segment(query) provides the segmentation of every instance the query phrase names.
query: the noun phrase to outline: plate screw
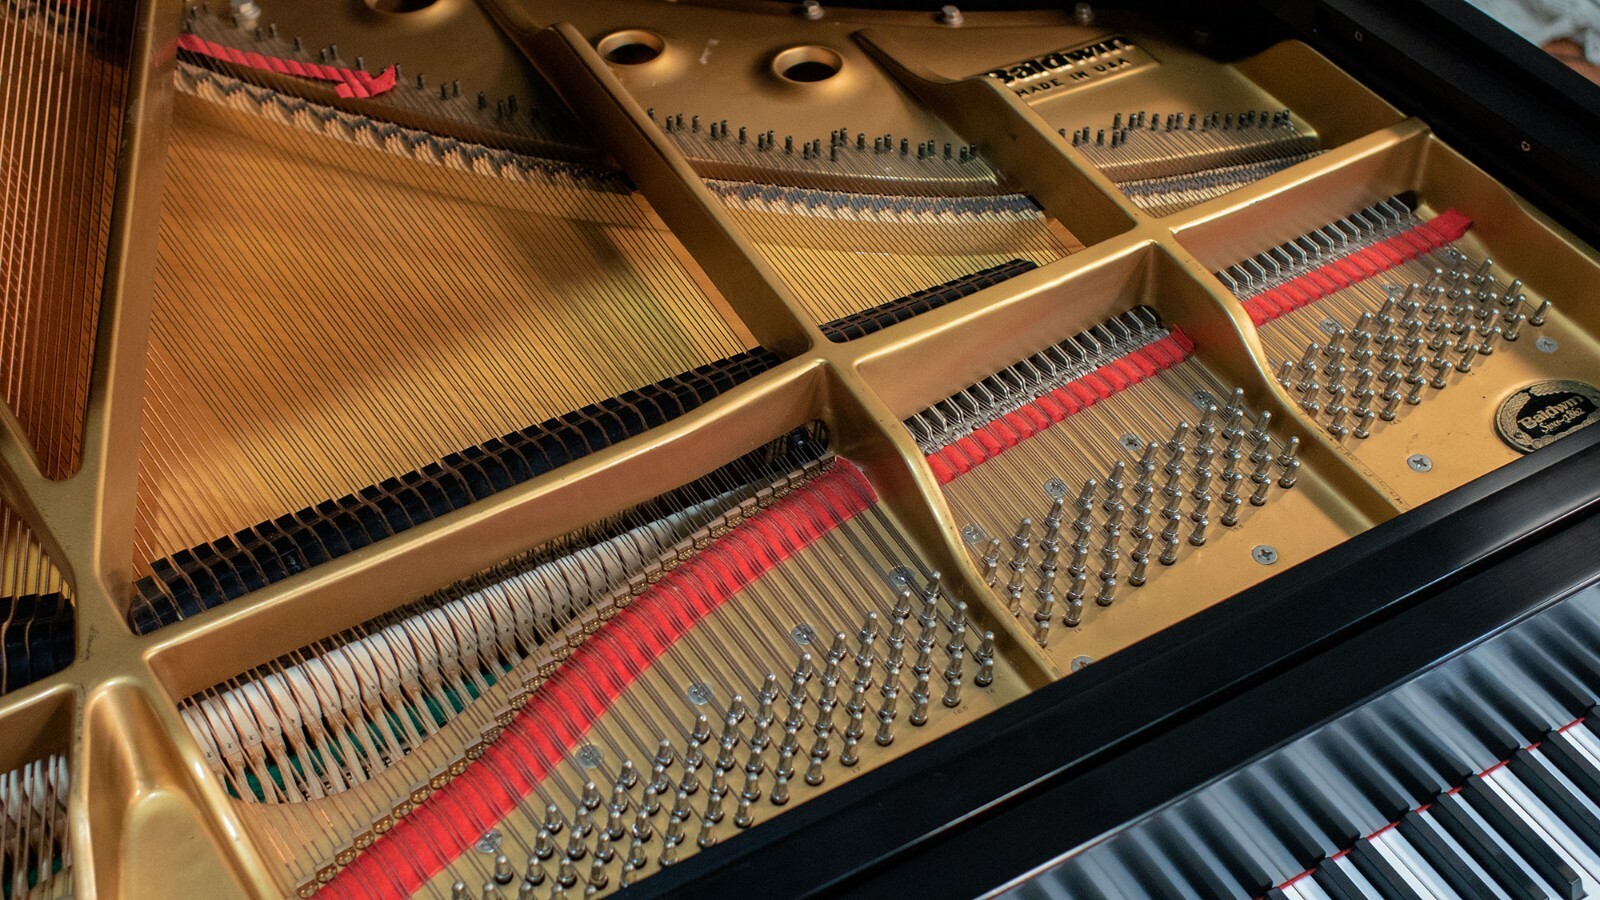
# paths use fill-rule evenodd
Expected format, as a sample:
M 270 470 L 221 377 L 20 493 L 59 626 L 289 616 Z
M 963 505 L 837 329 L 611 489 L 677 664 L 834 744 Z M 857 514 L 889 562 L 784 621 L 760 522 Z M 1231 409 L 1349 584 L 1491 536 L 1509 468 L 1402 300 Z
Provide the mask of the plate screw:
M 1059 499 L 1065 497 L 1068 492 L 1068 488 L 1065 482 L 1058 478 L 1051 478 L 1043 485 L 1046 492 L 1050 497 Z
M 793 642 L 803 646 L 812 644 L 817 637 L 817 633 L 814 627 L 808 624 L 803 623 L 795 626 L 791 631 L 790 635 Z
M 1554 353 L 1558 348 L 1558 342 L 1553 338 L 1547 336 L 1543 336 L 1536 339 L 1535 346 L 1541 351 L 1545 353 Z
M 712 696 L 712 691 L 710 687 L 703 683 L 697 682 L 688 686 L 686 690 L 686 696 L 694 705 L 703 706 L 711 702 Z
M 1338 330 L 1339 326 L 1337 322 L 1331 318 L 1324 318 L 1319 324 L 1322 330 L 1330 334 L 1332 334 Z
M 497 853 L 503 844 L 503 836 L 499 830 L 490 830 L 481 836 L 475 844 L 475 848 L 479 853 L 490 854 Z
M 984 533 L 982 528 L 975 524 L 969 524 L 961 529 L 961 536 L 966 542 L 975 544 L 984 540 Z
M 941 24 L 951 27 L 957 27 L 963 24 L 964 20 L 964 16 L 958 7 L 954 5 L 945 5 L 940 8 L 939 19 Z
M 1433 464 L 1430 457 L 1424 454 L 1412 454 L 1407 460 L 1407 465 L 1413 470 L 1420 473 L 1425 473 L 1431 471 Z
M 1267 545 L 1257 545 L 1251 552 L 1252 558 L 1261 565 L 1272 565 L 1278 561 L 1279 556 L 1278 552 L 1273 546 Z
M 897 566 L 888 572 L 890 584 L 896 587 L 912 587 L 915 583 L 915 573 L 909 568 L 905 566 Z
M 1138 452 L 1144 449 L 1144 445 L 1140 438 L 1136 435 L 1131 433 L 1126 433 L 1119 438 L 1121 445 L 1126 449 L 1132 452 Z
M 1072 659 L 1070 666 L 1071 672 L 1078 672 L 1094 662 L 1092 657 L 1085 655 L 1081 655 Z
M 577 762 L 582 768 L 589 769 L 597 768 L 602 760 L 602 751 L 593 744 L 585 744 L 578 749 L 576 755 Z

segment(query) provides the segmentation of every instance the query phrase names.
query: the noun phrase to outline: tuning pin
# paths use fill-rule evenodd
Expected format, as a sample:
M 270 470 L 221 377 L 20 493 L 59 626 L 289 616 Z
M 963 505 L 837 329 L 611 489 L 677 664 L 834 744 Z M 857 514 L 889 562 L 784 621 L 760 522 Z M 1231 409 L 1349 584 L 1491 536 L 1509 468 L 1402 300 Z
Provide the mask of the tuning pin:
M 994 676 L 995 654 L 995 639 L 992 631 L 985 631 L 980 638 L 980 642 L 973 655 L 974 661 L 978 667 L 978 671 L 974 674 L 973 683 L 979 687 L 986 687 L 992 684 Z
M 1478 327 L 1467 328 L 1467 334 L 1462 336 L 1462 340 L 1457 349 L 1461 352 L 1461 359 L 1456 360 L 1456 372 L 1461 372 L 1463 376 L 1472 371 L 1472 361 L 1483 345 L 1471 339 Z
M 1278 462 L 1282 472 L 1279 482 L 1279 486 L 1286 489 L 1294 486 L 1298 477 L 1298 472 L 1301 464 L 1297 454 L 1300 443 L 1298 437 L 1291 437 L 1283 450 L 1278 457 Z
M 1119 505 L 1124 485 L 1125 466 L 1123 460 L 1117 460 L 1108 475 L 1105 484 L 1105 499 L 1102 504 L 1102 508 L 1108 510 L 1112 509 L 1113 505 Z
M 1182 461 L 1186 453 L 1185 439 L 1190 427 L 1186 421 L 1181 421 L 1176 426 L 1173 433 L 1166 446 L 1169 454 L 1168 465 L 1169 467 Z
M 465 881 L 458 880 L 452 885 L 451 896 L 451 900 L 474 900 L 469 888 Z
M 532 852 L 534 857 L 542 861 L 551 859 L 555 853 L 555 844 L 552 834 L 547 827 L 541 827 L 537 832 Z
M 1528 323 L 1536 327 L 1543 326 L 1545 323 L 1552 305 L 1550 299 L 1544 299 L 1533 314 L 1528 319 Z
M 1048 637 L 1054 613 L 1056 603 L 1053 591 L 1048 583 L 1042 585 L 1036 593 L 1036 608 L 1033 616 L 1034 622 L 1033 638 L 1039 646 L 1044 647 L 1048 645 Z

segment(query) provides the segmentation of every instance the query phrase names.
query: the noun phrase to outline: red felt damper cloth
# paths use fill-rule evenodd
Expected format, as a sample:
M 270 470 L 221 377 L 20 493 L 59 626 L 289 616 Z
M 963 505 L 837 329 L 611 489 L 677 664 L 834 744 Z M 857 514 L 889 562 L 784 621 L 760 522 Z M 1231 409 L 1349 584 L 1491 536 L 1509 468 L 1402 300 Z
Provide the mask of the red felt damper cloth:
M 1435 250 L 1462 237 L 1471 226 L 1471 219 L 1452 209 L 1395 236 L 1328 263 L 1244 301 L 1243 305 L 1254 323 L 1258 326 L 1345 288 L 1354 283 L 1373 277 L 1406 261 Z
M 1195 346 L 1179 329 L 1173 329 L 1167 336 L 1106 364 L 1095 371 L 1058 388 L 976 430 L 972 435 L 927 455 L 928 463 L 939 483 L 946 485 L 986 461 L 994 458 L 1049 427 L 1188 358 Z
M 184 34 L 179 37 L 178 44 L 180 50 L 205 56 L 236 65 L 305 78 L 336 83 L 335 93 L 342 98 L 368 98 L 380 95 L 392 89 L 396 82 L 396 74 L 392 66 L 375 76 L 360 70 L 288 60 L 238 49 L 202 39 L 192 34 Z
M 398 899 L 410 896 L 526 799 L 627 687 L 701 620 L 771 569 L 875 503 L 875 492 L 856 466 L 841 459 L 827 472 L 736 527 L 686 563 L 673 570 L 618 613 L 600 631 L 579 646 L 534 693 L 497 740 L 462 773 L 379 836 L 326 886 L 333 896 L 363 896 Z

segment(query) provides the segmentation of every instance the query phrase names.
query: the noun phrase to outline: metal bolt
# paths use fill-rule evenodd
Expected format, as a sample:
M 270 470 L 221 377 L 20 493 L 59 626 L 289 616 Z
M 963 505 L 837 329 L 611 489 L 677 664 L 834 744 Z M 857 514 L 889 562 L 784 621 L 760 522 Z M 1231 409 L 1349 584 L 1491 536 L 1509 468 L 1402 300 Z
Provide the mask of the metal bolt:
M 812 644 L 815 640 L 817 636 L 816 630 L 811 624 L 802 623 L 793 627 L 790 633 L 791 640 L 798 645 L 804 646 Z
M 1131 452 L 1140 452 L 1146 447 L 1138 436 L 1131 433 L 1125 433 L 1118 439 L 1123 447 Z
M 1251 555 L 1254 560 L 1262 565 L 1273 565 L 1278 561 L 1279 555 L 1277 550 L 1272 545 L 1259 545 L 1252 549 Z
M 1078 672 L 1094 662 L 1092 657 L 1085 655 L 1081 655 L 1072 659 L 1070 665 L 1071 672 Z
M 1095 14 L 1092 5 L 1086 2 L 1079 2 L 1074 4 L 1074 21 L 1080 26 L 1089 26 L 1093 24 L 1095 19 Z
M 985 538 L 985 533 L 981 527 L 975 524 L 968 524 L 961 529 L 961 535 L 963 539 L 969 543 L 977 544 L 983 542 Z
M 601 749 L 591 744 L 584 744 L 577 749 L 576 754 L 577 763 L 583 768 L 590 769 L 598 768 L 603 759 Z
M 1330 318 L 1324 318 L 1319 324 L 1321 329 L 1330 334 L 1335 333 L 1340 327 L 1334 319 Z
M 1407 465 L 1413 470 L 1420 473 L 1425 473 L 1431 471 L 1433 464 L 1430 457 L 1421 453 L 1411 455 L 1407 460 Z
M 954 5 L 945 5 L 941 7 L 939 14 L 939 22 L 945 26 L 954 27 L 962 25 L 964 21 L 964 17 L 959 8 Z
M 1558 348 L 1558 342 L 1553 338 L 1546 336 L 1541 336 L 1535 340 L 1535 345 L 1541 352 L 1548 353 L 1554 353 Z
M 689 685 L 686 690 L 686 696 L 694 705 L 703 706 L 711 702 L 712 698 L 712 689 L 707 684 L 696 682 Z
M 482 835 L 474 845 L 478 852 L 486 854 L 495 854 L 499 852 L 503 842 L 503 834 L 497 830 L 490 830 Z
M 808 20 L 813 21 L 817 21 L 823 18 L 825 13 L 819 0 L 805 0 L 802 4 L 802 15 Z
M 911 569 L 905 566 L 898 566 L 891 569 L 889 573 L 889 579 L 891 586 L 898 588 L 903 587 L 910 587 L 916 585 L 916 573 Z
M 1059 478 L 1052 478 L 1045 482 L 1044 487 L 1045 492 L 1053 499 L 1057 499 L 1065 497 L 1068 493 L 1068 487 L 1066 483 Z

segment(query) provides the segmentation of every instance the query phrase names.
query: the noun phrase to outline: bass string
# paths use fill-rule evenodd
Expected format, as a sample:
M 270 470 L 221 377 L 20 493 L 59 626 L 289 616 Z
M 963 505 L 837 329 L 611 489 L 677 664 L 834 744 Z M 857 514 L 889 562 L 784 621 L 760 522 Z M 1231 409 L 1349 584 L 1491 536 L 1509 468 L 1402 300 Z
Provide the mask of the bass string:
M 0 104 L 0 260 L 0 396 L 10 406 L 34 448 L 42 471 L 48 478 L 64 478 L 77 469 L 108 235 L 117 130 L 120 126 L 129 35 L 125 14 L 109 3 L 93 2 L 37 9 L 0 11 L 0 79 L 10 86 Z
M 553 601 L 529 594 L 526 601 L 535 607 L 530 623 L 538 632 L 518 638 L 521 645 L 502 656 L 489 650 L 490 640 L 483 635 L 488 628 L 467 623 L 449 623 L 464 643 L 466 634 L 474 636 L 468 645 L 478 653 L 476 660 L 461 658 L 456 666 L 445 665 L 443 651 L 434 656 L 446 681 L 444 689 L 467 693 L 467 682 L 449 683 L 455 675 L 472 682 L 473 691 L 480 692 L 489 686 L 478 674 L 509 669 L 536 645 L 547 644 L 560 633 L 566 622 L 586 609 L 586 604 L 568 604 L 566 609 L 552 610 Z M 425 615 L 442 616 L 441 610 L 461 605 L 457 598 L 495 589 L 503 590 L 510 579 L 502 576 L 511 566 L 498 566 L 490 575 L 470 582 L 482 586 L 477 592 L 467 588 L 450 588 L 431 599 L 414 603 L 349 631 L 342 640 L 349 644 L 372 643 L 364 639 L 377 634 L 389 640 L 388 629 L 402 625 L 418 627 L 444 641 L 449 635 L 439 636 L 439 630 L 419 620 Z M 722 498 L 720 503 L 703 503 L 688 510 L 687 519 L 672 527 L 658 545 L 659 552 L 682 536 L 694 533 L 713 520 L 717 513 L 752 495 L 759 484 L 736 473 L 722 474 L 724 484 L 708 491 Z M 606 593 L 625 581 L 628 575 L 645 567 L 637 560 L 631 569 L 626 566 L 591 587 L 593 594 Z M 650 524 L 644 515 L 634 513 L 622 518 L 634 521 L 621 527 L 623 539 L 630 536 L 633 530 Z M 267 675 L 283 676 L 289 669 L 275 665 L 249 672 L 245 677 L 258 680 Z M 363 682 L 369 686 L 376 684 L 381 692 L 397 680 L 393 677 L 377 677 L 376 671 Z M 402 748 L 415 745 L 424 735 L 394 735 L 394 739 Z M 322 654 L 322 665 L 333 665 L 332 654 Z M 569 563 L 574 556 L 555 559 L 552 564 Z M 502 608 L 509 610 L 511 597 L 505 593 Z M 532 592 L 539 583 L 529 582 L 521 587 Z M 408 679 L 403 671 L 397 679 L 403 684 Z M 419 707 L 416 697 L 406 699 Z M 580 564 L 585 550 L 578 549 Z M 400 717 L 401 724 L 409 722 L 409 717 Z M 537 607 L 547 607 L 542 615 Z M 413 664 L 420 658 L 412 654 Z M 305 703 L 307 710 L 316 704 Z
M 652 666 L 650 675 L 663 686 L 652 693 L 632 689 L 624 694 L 620 703 L 634 706 L 631 715 L 641 721 L 659 721 L 663 710 L 676 706 L 686 710 L 677 717 L 680 723 L 694 714 L 684 697 L 670 688 L 717 670 L 718 661 L 729 658 L 727 640 L 735 640 L 740 658 L 775 661 L 766 674 L 773 675 L 795 648 L 784 636 L 784 622 L 771 615 L 774 601 L 789 615 L 826 623 L 823 627 L 845 634 L 857 626 L 862 607 L 839 602 L 839 594 L 887 596 L 888 581 L 881 580 L 882 571 L 865 572 L 859 569 L 860 531 L 868 533 L 868 545 L 905 547 L 903 539 L 886 537 L 883 527 L 885 520 L 875 517 L 869 521 L 855 518 L 831 532 L 816 547 L 798 554 L 766 576 L 786 579 L 785 585 L 760 581 L 750 587 L 749 603 L 736 600 L 723 608 L 739 619 L 713 631 L 702 626 L 679 641 L 669 653 Z M 743 683 L 746 697 L 764 668 L 758 662 L 754 668 L 746 667 L 715 676 L 718 690 L 735 691 Z M 520 820 L 508 832 L 524 836 L 538 826 L 537 804 L 522 804 Z M 621 741 L 633 745 L 637 758 L 647 758 L 654 742 L 635 734 Z M 827 584 L 834 588 L 819 596 L 831 600 L 821 607 L 814 605 L 819 595 L 808 589 Z M 588 733 L 603 732 L 611 721 L 610 715 Z M 460 863 L 447 873 L 447 879 L 464 875 Z M 745 638 L 755 635 L 762 646 L 752 649 Z M 478 875 L 470 855 L 460 861 Z M 754 602 L 757 595 L 767 598 L 767 604 Z M 840 568 L 847 559 L 854 564 L 848 569 Z M 781 601 L 799 597 L 798 605 Z M 840 593 L 838 585 L 852 586 Z M 878 614 L 887 612 L 880 604 Z
M 473 721 L 472 733 L 477 733 L 489 725 L 496 711 L 485 707 L 480 703 L 471 706 L 463 713 L 463 717 Z M 348 833 L 351 827 L 360 828 L 369 827 L 378 815 L 387 812 L 387 808 L 368 807 L 358 810 L 355 818 L 348 818 L 344 820 L 345 829 L 340 829 Z M 731 491 L 735 482 L 745 481 L 743 478 L 731 477 L 723 481 L 722 487 L 712 487 L 707 493 L 716 494 Z M 433 760 L 424 771 L 435 770 L 449 760 Z M 244 783 L 243 773 L 235 770 L 231 773 L 237 785 Z M 303 658 L 296 654 L 296 662 L 303 662 Z M 238 682 L 230 682 L 229 688 L 235 686 Z M 426 749 L 429 745 L 423 744 L 421 749 Z M 208 692 L 206 696 L 213 696 Z
M 301 141 L 323 164 L 307 170 L 253 149 L 295 139 L 276 123 L 235 115 L 209 145 L 198 146 L 169 189 L 159 280 L 153 372 L 160 380 L 147 416 L 145 487 L 162 487 L 143 504 L 141 565 L 292 509 L 340 495 L 569 408 L 651 382 L 744 349 L 724 322 L 706 312 L 705 299 L 629 198 L 581 189 L 559 178 L 542 185 L 526 180 L 508 193 L 546 227 L 536 254 L 543 262 L 491 260 L 478 245 L 504 238 L 419 186 L 435 183 L 439 168 L 418 163 L 397 176 L 392 162 L 347 141 Z M 308 187 L 328 170 L 362 174 L 377 188 L 411 177 L 420 189 L 389 191 L 377 202 L 346 189 L 330 199 Z M 228 222 L 296 221 L 295 259 L 259 256 L 252 229 L 225 227 Z M 386 270 L 370 241 L 351 237 L 352 228 L 367 229 L 412 248 L 424 274 L 377 278 Z M 598 257 L 581 209 L 598 203 L 613 258 Z M 397 352 L 414 361 L 409 381 L 385 373 Z M 180 127 L 173 141 L 177 157 L 206 133 Z M 213 496 L 184 509 L 183 487 L 192 482 Z M 311 294 L 292 306 L 278 294 L 285 289 Z M 364 298 L 397 296 L 409 303 L 374 305 Z M 469 200 L 489 187 L 467 179 Z M 316 373 L 316 378 L 274 378 L 283 372 Z M 325 216 L 305 215 L 318 207 L 340 209 Z M 596 352 L 602 339 L 613 341 L 614 352 Z M 279 184 L 270 194 L 243 185 Z M 522 299 L 530 287 L 541 294 L 539 303 Z M 297 266 L 328 274 L 309 280 Z M 170 504 L 179 520 L 162 526 Z M 183 95 L 180 111 L 201 102 Z M 651 303 L 630 302 L 641 294 L 659 299 Z M 371 265 L 346 265 L 351 254 Z M 226 494 L 215 487 L 235 479 Z

